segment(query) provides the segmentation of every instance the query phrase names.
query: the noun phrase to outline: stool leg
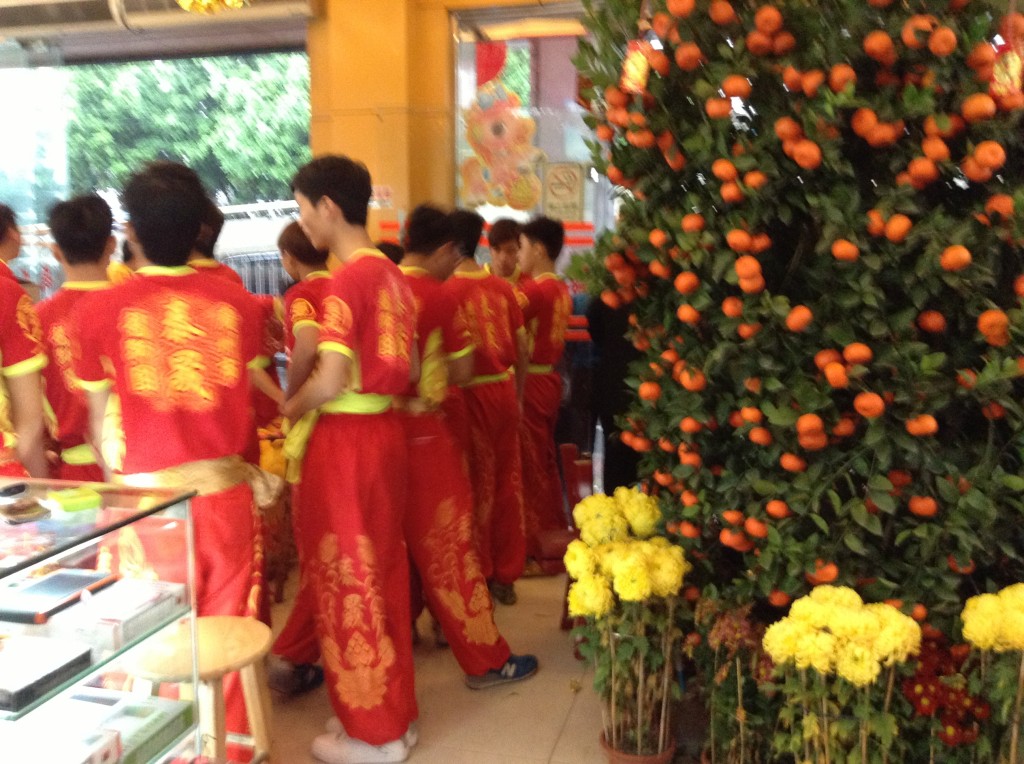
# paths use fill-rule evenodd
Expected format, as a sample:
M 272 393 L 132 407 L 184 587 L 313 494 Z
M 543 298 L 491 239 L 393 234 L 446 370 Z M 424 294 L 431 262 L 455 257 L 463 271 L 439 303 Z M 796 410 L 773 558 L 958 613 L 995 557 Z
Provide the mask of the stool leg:
M 199 695 L 199 709 L 204 745 L 204 750 L 217 764 L 221 764 L 227 760 L 226 749 L 226 733 L 225 706 L 222 676 L 201 681 Z
M 264 658 L 260 658 L 253 663 L 240 669 L 240 675 L 245 703 L 256 755 L 269 754 L 271 747 L 270 733 L 271 721 L 271 706 Z

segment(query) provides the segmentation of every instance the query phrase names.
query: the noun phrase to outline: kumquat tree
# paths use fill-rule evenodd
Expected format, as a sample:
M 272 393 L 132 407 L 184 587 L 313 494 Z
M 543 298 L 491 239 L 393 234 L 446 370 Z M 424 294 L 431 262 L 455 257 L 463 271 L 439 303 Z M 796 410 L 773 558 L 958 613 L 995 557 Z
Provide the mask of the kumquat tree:
M 646 355 L 635 367 L 636 400 L 622 424 L 622 440 L 644 454 L 640 478 L 659 499 L 665 532 L 694 564 L 687 592 L 695 605 L 688 644 L 713 713 L 707 755 L 715 762 L 800 761 L 1006 762 L 1021 718 L 1018 665 L 990 660 L 961 634 L 966 599 L 1024 581 L 1024 312 L 1019 301 L 1024 294 L 1024 107 L 1019 50 L 1024 49 L 1024 16 L 993 0 L 593 0 L 586 2 L 589 33 L 576 62 L 590 83 L 594 160 L 622 197 L 618 223 L 576 267 L 576 275 L 609 306 L 628 306 L 632 341 Z M 899 649 L 879 647 L 862 635 L 890 621 L 875 603 L 886 603 L 919 624 L 920 635 L 899 625 Z M 812 640 L 797 622 L 772 630 L 797 601 L 827 583 L 841 591 L 796 611 L 814 621 Z

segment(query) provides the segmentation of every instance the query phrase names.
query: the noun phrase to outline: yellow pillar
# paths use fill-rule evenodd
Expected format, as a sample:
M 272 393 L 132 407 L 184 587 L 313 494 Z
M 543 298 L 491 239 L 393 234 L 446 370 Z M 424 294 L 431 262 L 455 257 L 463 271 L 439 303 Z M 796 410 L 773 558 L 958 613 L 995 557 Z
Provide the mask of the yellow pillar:
M 342 152 L 367 164 L 375 184 L 390 189 L 392 206 L 371 217 L 371 223 L 401 218 L 415 205 L 428 201 L 451 206 L 455 200 L 455 99 L 454 42 L 449 12 L 478 7 L 544 5 L 540 0 L 325 0 L 309 29 L 308 44 L 311 72 L 311 147 L 314 155 Z

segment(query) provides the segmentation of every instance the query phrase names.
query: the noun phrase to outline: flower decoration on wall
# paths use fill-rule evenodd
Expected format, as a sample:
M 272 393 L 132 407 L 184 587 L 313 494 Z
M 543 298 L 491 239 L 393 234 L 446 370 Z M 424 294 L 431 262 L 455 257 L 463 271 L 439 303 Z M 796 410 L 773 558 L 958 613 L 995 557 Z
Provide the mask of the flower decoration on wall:
M 248 5 L 248 0 L 176 0 L 177 4 L 186 12 L 202 14 L 211 14 L 220 12 L 222 10 L 236 10 Z

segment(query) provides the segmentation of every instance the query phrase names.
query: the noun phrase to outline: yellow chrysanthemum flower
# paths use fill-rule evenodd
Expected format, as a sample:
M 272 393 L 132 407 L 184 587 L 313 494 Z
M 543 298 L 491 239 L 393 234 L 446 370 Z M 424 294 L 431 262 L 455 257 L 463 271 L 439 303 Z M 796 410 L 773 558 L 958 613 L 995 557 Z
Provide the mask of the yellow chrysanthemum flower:
M 883 603 L 874 603 L 865 606 L 864 610 L 873 614 L 878 624 L 878 632 L 870 638 L 868 643 L 876 659 L 888 665 L 904 661 L 911 655 L 916 655 L 920 651 L 921 635 L 920 626 L 912 619 L 891 606 Z
M 618 509 L 614 499 L 603 494 L 594 494 L 583 499 L 573 508 L 573 518 L 576 526 L 580 528 L 597 518 L 605 518 L 612 517 L 618 514 Z
M 587 575 L 572 584 L 569 591 L 568 600 L 569 613 L 573 616 L 593 617 L 598 618 L 605 615 L 611 610 L 614 603 L 614 598 L 608 580 L 604 576 Z
M 568 545 L 563 559 L 568 575 L 574 579 L 579 579 L 586 575 L 592 575 L 597 569 L 597 559 L 593 550 L 580 540 L 574 540 Z
M 853 589 L 843 586 L 820 585 L 813 588 L 807 596 L 813 601 L 825 605 L 834 605 L 849 608 L 860 608 L 863 604 L 861 597 Z
M 609 578 L 613 577 L 616 566 L 623 558 L 629 554 L 629 544 L 621 542 L 614 542 L 600 545 L 594 548 L 595 555 L 598 567 L 601 573 Z
M 1008 609 L 1003 614 L 998 642 L 1000 651 L 1017 651 L 1024 650 L 1024 611 L 1015 609 Z
M 822 629 L 826 627 L 832 618 L 833 606 L 816 601 L 808 597 L 802 597 L 793 603 L 788 617 L 804 622 L 816 629 Z
M 1024 583 L 1018 583 L 1006 587 L 999 592 L 998 596 L 1003 602 L 1007 609 L 1024 612 Z
M 628 522 L 620 515 L 605 517 L 596 517 L 580 527 L 580 537 L 583 542 L 592 547 L 611 542 L 624 540 L 628 538 Z
M 660 597 L 665 597 L 677 594 L 682 587 L 685 574 L 691 567 L 684 559 L 683 550 L 677 546 L 661 547 L 652 545 L 648 555 L 651 585 L 653 594 Z
M 812 668 L 823 676 L 830 674 L 834 663 L 837 640 L 832 634 L 819 630 L 811 633 L 807 638 L 800 641 L 796 647 L 795 661 L 798 668 Z
M 829 620 L 827 625 L 830 631 L 841 639 L 859 642 L 870 640 L 878 630 L 879 624 L 877 617 L 862 606 L 852 607 L 836 604 L 832 608 Z
M 845 642 L 839 646 L 835 661 L 835 670 L 838 675 L 857 687 L 863 687 L 873 683 L 880 673 L 880 664 L 873 654 L 870 648 L 857 642 Z
M 634 535 L 640 538 L 646 538 L 653 535 L 657 524 L 661 517 L 660 509 L 656 500 L 652 497 L 635 490 L 622 487 L 615 489 L 614 498 L 619 509 L 628 522 Z
M 977 648 L 984 650 L 996 649 L 1000 642 L 1002 626 L 1004 605 L 999 596 L 992 594 L 982 594 L 968 599 L 962 612 L 963 630 L 963 638 Z
M 650 597 L 652 593 L 652 582 L 649 574 L 647 557 L 641 548 L 633 547 L 629 553 L 621 559 L 615 567 L 613 581 L 613 587 L 616 594 L 624 601 L 642 601 Z
M 797 655 L 803 642 L 812 638 L 815 630 L 804 622 L 785 618 L 768 627 L 763 638 L 763 645 L 767 653 L 776 664 L 780 664 L 795 661 Z

